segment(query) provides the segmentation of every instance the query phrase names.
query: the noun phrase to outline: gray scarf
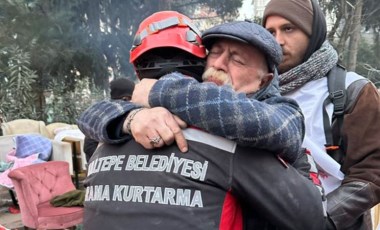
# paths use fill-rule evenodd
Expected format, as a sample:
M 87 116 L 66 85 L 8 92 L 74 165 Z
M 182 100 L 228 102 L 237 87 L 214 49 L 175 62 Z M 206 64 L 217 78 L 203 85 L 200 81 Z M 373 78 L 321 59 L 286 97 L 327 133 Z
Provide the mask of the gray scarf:
M 279 76 L 280 82 L 280 92 L 282 95 L 297 89 L 305 84 L 310 81 L 316 80 L 326 76 L 329 71 L 337 64 L 338 60 L 338 55 L 336 51 L 330 43 L 326 40 L 322 45 L 321 48 L 314 52 L 307 61 L 295 67 L 284 73 Z

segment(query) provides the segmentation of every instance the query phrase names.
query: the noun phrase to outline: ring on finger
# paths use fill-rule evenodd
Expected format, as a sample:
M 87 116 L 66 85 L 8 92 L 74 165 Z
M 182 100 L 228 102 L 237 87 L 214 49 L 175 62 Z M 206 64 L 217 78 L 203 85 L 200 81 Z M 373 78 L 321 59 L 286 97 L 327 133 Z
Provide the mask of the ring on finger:
M 161 137 L 159 136 L 155 136 L 157 137 L 149 138 L 150 142 L 150 144 L 154 146 L 154 145 L 159 144 L 160 140 L 161 142 Z

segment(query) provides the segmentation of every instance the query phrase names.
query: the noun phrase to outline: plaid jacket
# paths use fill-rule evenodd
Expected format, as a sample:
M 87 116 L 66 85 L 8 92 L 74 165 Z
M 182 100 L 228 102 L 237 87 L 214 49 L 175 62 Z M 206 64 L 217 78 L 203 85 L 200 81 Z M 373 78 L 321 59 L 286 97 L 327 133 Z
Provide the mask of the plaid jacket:
M 234 92 L 232 88 L 228 86 L 219 87 L 212 83 L 200 83 L 192 78 L 184 77 L 179 73 L 173 73 L 163 77 L 155 84 L 150 93 L 149 100 L 151 107 L 163 106 L 189 124 L 205 130 L 213 134 L 225 137 L 236 142 L 240 145 L 254 147 L 269 150 L 278 154 L 287 161 L 291 163 L 296 159 L 301 150 L 301 145 L 304 132 L 303 116 L 298 105 L 294 100 L 279 96 L 277 78 L 268 86 L 254 94 L 248 95 Z M 129 111 L 139 107 L 128 102 L 118 100 L 116 101 L 103 101 L 93 105 L 84 112 L 78 120 L 78 126 L 87 136 L 105 143 L 119 143 L 128 140 L 130 136 L 125 136 L 118 138 L 113 137 L 112 129 L 116 127 Z

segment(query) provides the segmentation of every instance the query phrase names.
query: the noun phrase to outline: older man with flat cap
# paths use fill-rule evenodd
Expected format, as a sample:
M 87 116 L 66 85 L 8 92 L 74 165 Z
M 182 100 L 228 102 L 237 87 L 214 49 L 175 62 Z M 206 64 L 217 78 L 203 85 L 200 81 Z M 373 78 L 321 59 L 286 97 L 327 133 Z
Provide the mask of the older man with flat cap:
M 126 226 L 131 229 L 253 229 L 250 221 L 254 216 L 258 223 L 266 222 L 265 227 L 256 225 L 257 229 L 324 229 L 324 220 L 321 193 L 309 178 L 302 176 L 288 163 L 280 159 L 285 158 L 294 163 L 299 156 L 297 152 L 281 152 L 242 147 L 235 142 L 192 128 L 183 131 L 188 143 L 188 151 L 184 155 L 175 144 L 151 150 L 145 149 L 134 140 L 118 145 L 105 144 L 99 147 L 95 154 L 95 160 L 90 163 L 88 172 L 84 222 L 87 229 L 119 228 Z M 152 79 L 144 80 L 146 84 L 136 86 L 135 91 L 142 99 L 139 103 L 147 105 L 148 97 L 151 107 L 172 98 L 171 103 L 176 104 L 178 115 L 186 114 L 202 116 L 206 113 L 213 113 L 208 122 L 220 122 L 221 117 L 225 119 L 221 129 L 236 129 L 234 124 L 244 129 L 239 137 L 243 136 L 251 129 L 258 133 L 255 140 L 244 140 L 255 144 L 263 143 L 270 148 L 268 143 L 292 141 L 275 134 L 281 131 L 282 126 L 278 125 L 278 131 L 269 126 L 281 121 L 294 132 L 295 140 L 302 137 L 302 117 L 293 101 L 279 97 L 274 80 L 275 67 L 280 61 L 280 49 L 269 33 L 260 26 L 249 22 L 235 22 L 214 27 L 206 31 L 203 36 L 206 46 L 210 48 L 204 80 L 229 85 L 219 86 L 213 83 L 199 83 L 178 73 L 172 73 L 157 81 Z M 193 107 L 191 101 L 198 98 L 210 98 L 209 110 L 205 107 Z M 142 110 L 134 115 L 131 125 L 132 133 L 137 121 L 144 123 Z M 245 127 L 245 120 L 264 120 L 255 126 Z M 242 213 L 234 199 L 243 205 Z M 149 95 L 144 95 L 145 88 L 151 88 Z M 212 104 L 220 104 L 220 108 L 212 107 Z M 242 116 L 249 112 L 248 117 Z

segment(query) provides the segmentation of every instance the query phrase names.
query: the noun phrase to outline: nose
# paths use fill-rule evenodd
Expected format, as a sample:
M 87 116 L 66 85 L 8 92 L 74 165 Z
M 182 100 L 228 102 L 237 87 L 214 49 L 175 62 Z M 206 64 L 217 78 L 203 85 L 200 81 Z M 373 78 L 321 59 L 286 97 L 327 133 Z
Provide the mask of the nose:
M 275 38 L 277 42 L 280 46 L 284 45 L 285 41 L 284 37 L 283 37 L 282 33 L 279 32 L 275 34 Z
M 211 66 L 218 70 L 224 70 L 222 71 L 227 72 L 228 64 L 228 56 L 227 52 L 224 52 L 219 55 L 215 57 L 212 58 L 212 60 L 210 60 L 210 66 Z

